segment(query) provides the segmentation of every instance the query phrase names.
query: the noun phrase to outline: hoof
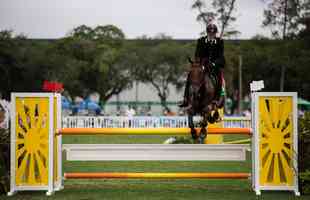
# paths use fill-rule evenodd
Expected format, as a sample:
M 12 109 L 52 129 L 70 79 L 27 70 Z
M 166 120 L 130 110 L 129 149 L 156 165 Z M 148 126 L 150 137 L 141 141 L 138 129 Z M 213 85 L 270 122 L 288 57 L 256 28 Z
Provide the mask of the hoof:
M 204 144 L 204 139 L 206 138 L 203 138 L 199 137 L 198 142 L 200 144 Z
M 206 138 L 206 134 L 204 133 L 205 134 L 201 134 L 199 138 L 200 139 L 198 139 L 200 144 L 204 144 Z
M 193 139 L 193 144 L 200 144 L 199 139 Z
M 195 140 L 198 138 L 197 133 L 195 129 L 191 129 L 191 131 L 192 139 Z

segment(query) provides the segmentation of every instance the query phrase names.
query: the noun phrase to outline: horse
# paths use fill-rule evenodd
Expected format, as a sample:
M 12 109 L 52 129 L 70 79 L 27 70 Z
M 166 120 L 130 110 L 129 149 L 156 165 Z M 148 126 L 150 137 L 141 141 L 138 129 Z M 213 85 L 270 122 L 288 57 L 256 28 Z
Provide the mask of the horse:
M 212 72 L 212 68 L 207 62 L 197 61 L 198 60 L 193 61 L 188 57 L 191 66 L 188 77 L 189 85 L 189 89 L 188 102 L 189 106 L 185 109 L 188 115 L 189 127 L 191 130 L 192 139 L 196 142 L 203 143 L 207 135 L 207 129 L 208 123 L 214 123 L 220 120 L 220 116 L 218 111 L 217 96 L 216 92 L 217 90 L 217 84 L 216 75 Z M 201 130 L 198 137 L 197 132 L 194 127 L 193 116 L 196 115 L 200 115 L 202 118 L 200 124 Z

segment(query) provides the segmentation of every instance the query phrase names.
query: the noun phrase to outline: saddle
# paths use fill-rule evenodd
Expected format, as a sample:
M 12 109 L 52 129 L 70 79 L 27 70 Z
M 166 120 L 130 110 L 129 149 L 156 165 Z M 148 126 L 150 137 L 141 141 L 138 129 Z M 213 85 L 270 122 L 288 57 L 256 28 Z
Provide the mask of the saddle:
M 216 86 L 216 90 L 219 91 L 221 90 L 220 80 L 220 76 L 219 78 L 217 71 L 216 73 L 216 68 L 209 65 L 208 67 L 204 67 L 204 72 L 205 76 L 208 76 L 208 74 L 213 84 L 214 85 Z

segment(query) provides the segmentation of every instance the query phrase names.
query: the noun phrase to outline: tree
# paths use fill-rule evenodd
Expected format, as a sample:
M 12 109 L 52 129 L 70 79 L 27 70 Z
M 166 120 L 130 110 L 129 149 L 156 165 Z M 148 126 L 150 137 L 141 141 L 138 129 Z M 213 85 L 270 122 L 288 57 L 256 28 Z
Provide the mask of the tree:
M 272 34 L 275 38 L 284 40 L 285 44 L 287 39 L 293 38 L 303 29 L 299 28 L 302 23 L 302 19 L 304 19 L 309 12 L 309 8 L 310 4 L 308 0 L 263 0 L 268 6 L 268 8 L 264 10 L 264 17 L 263 26 L 271 28 Z M 284 61 L 283 65 L 280 66 L 281 70 L 280 77 L 280 91 L 284 91 L 286 71 L 289 66 L 289 55 L 288 57 L 284 57 L 285 61 Z M 286 46 L 284 46 L 284 50 L 288 51 Z
M 303 19 L 305 19 L 309 13 L 310 3 L 308 0 L 263 0 L 267 5 L 267 9 L 264 10 L 264 17 L 263 26 L 270 28 L 272 33 L 273 37 L 280 39 L 285 39 L 294 38 L 302 29 L 303 31 L 304 26 L 301 26 Z
M 233 16 L 234 12 L 236 9 L 235 4 L 236 0 L 213 0 L 210 6 L 207 6 L 205 2 L 202 0 L 195 0 L 192 6 L 193 9 L 197 9 L 199 13 L 197 17 L 197 21 L 203 22 L 206 26 L 213 21 L 216 20 L 219 25 L 220 37 L 228 37 L 233 36 L 239 34 L 239 32 L 229 26 L 235 21 L 236 21 L 236 17 Z
M 173 85 L 180 89 L 184 84 L 184 75 L 186 59 L 187 54 L 188 50 L 184 48 L 184 46 L 173 41 L 168 37 L 162 37 L 162 35 L 160 40 L 156 39 L 154 41 L 161 41 L 156 44 L 152 46 L 145 45 L 144 48 L 138 47 L 140 48 L 136 50 L 139 57 L 139 63 L 136 67 L 136 71 L 138 80 L 143 82 L 148 83 L 154 88 L 158 95 L 160 99 L 161 103 L 165 110 L 170 111 L 169 107 L 168 107 L 166 102 L 169 95 L 169 85 Z M 155 42 L 146 40 L 144 43 Z
M 5 98 L 9 98 L 11 92 L 19 92 L 40 91 L 44 72 L 39 62 L 43 58 L 43 54 L 46 44 L 36 43 L 34 41 L 26 39 L 25 36 L 19 36 L 21 35 L 13 36 L 13 31 L 5 31 L 0 32 L 0 92 L 2 92 Z
M 231 42 L 225 42 L 225 59 L 226 63 L 224 68 L 225 84 L 226 89 L 227 93 L 228 96 L 232 96 L 235 90 L 235 88 L 238 88 L 238 80 L 239 76 L 238 71 L 239 62 L 238 55 L 240 55 L 241 54 L 240 49 L 240 41 L 235 41 Z
M 308 40 L 308 45 L 310 42 L 309 43 L 310 39 L 310 0 L 308 5 L 308 11 L 306 12 L 305 13 L 300 21 L 300 22 L 303 26 L 304 28 L 300 30 L 300 32 L 298 34 L 298 38 L 300 38 Z M 309 46 L 310 48 L 310 45 Z
M 118 27 L 112 25 L 98 26 L 93 29 L 90 27 L 83 25 L 73 29 L 69 36 L 59 43 L 58 49 L 66 54 L 71 56 L 76 59 L 81 63 L 78 78 L 80 86 L 80 89 L 88 91 L 96 91 L 100 93 L 102 100 L 106 101 L 113 95 L 118 94 L 123 90 L 131 86 L 130 74 L 128 74 L 127 66 L 122 64 L 122 58 L 125 54 L 123 50 L 125 35 Z M 81 94 L 84 91 L 76 91 Z
M 1 73 L 0 80 L 0 91 L 5 98 L 9 98 L 10 92 L 13 88 L 14 80 L 12 80 L 12 78 L 17 77 L 19 78 L 20 73 L 18 73 L 19 63 L 18 59 L 19 55 L 17 55 L 18 53 L 18 47 L 16 43 L 13 38 L 13 32 L 8 30 L 5 30 L 0 32 L 0 75 Z M 15 74 L 15 76 L 12 75 Z
M 92 28 L 85 25 L 81 25 L 75 28 L 69 33 L 69 37 L 72 37 L 85 40 L 92 40 L 94 39 L 94 35 L 95 35 L 93 30 Z
M 243 90 L 250 92 L 248 85 L 254 80 L 264 80 L 265 84 L 265 91 L 277 91 L 279 83 L 279 76 L 276 76 L 281 73 L 281 66 L 284 65 L 291 66 L 287 71 L 285 82 L 286 87 L 286 91 L 297 91 L 299 96 L 306 98 L 310 98 L 310 80 L 307 72 L 310 59 L 309 47 L 307 45 L 303 40 L 290 40 L 284 43 L 280 40 L 259 39 L 241 42 L 240 47 L 243 57 L 243 81 L 244 83 Z M 237 84 L 237 74 L 234 72 L 234 83 Z
M 93 30 L 94 38 L 98 43 L 108 45 L 112 47 L 121 47 L 123 44 L 125 37 L 124 33 L 117 27 L 113 25 L 107 25 L 105 26 L 98 26 Z

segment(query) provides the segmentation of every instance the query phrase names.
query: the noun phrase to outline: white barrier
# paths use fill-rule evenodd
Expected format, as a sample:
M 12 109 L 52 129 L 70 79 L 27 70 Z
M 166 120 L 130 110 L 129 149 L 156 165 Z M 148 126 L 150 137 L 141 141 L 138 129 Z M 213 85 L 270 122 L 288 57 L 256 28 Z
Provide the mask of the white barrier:
M 241 144 L 236 145 L 234 144 L 212 144 L 208 145 L 200 144 L 137 144 L 134 145 L 130 144 L 64 144 L 63 147 L 66 152 L 66 159 L 72 161 L 128 161 L 133 160 L 138 161 L 155 161 L 167 161 L 165 160 L 181 161 L 246 161 L 246 150 L 249 149 L 249 145 Z

